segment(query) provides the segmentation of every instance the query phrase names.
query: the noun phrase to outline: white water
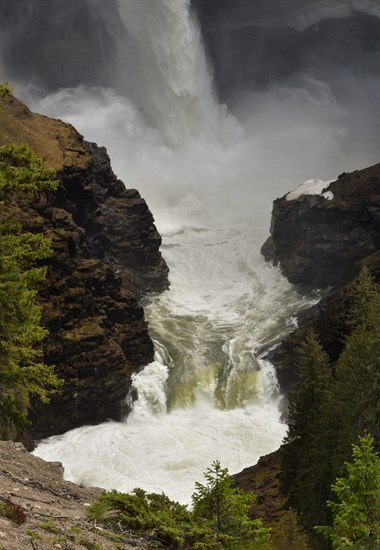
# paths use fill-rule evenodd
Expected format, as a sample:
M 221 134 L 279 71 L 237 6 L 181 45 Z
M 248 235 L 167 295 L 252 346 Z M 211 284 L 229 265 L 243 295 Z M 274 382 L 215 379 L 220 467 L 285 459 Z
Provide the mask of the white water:
M 249 97 L 250 117 L 242 100 L 236 120 L 215 102 L 197 28 L 188 11 L 188 0 L 120 1 L 120 9 L 138 59 L 132 74 L 139 77 L 128 98 L 111 90 L 87 89 L 66 90 L 34 101 L 34 109 L 72 122 L 87 138 L 107 146 L 116 172 L 129 186 L 139 188 L 152 210 L 163 238 L 162 250 L 170 266 L 171 289 L 146 307 L 152 335 L 157 343 L 156 361 L 133 378 L 139 397 L 127 421 L 80 428 L 40 443 L 35 452 L 44 459 L 63 461 L 66 477 L 74 481 L 127 491 L 139 486 L 187 502 L 204 469 L 216 458 L 233 473 L 256 462 L 259 457 L 277 448 L 287 429 L 280 419 L 280 398 L 273 367 L 261 358 L 261 349 L 275 344 L 293 323 L 294 314 L 307 304 L 277 270 L 265 264 L 258 250 L 267 235 L 271 200 L 309 178 L 334 176 L 341 170 L 371 162 L 365 143 L 351 142 L 347 111 L 337 105 L 326 84 L 309 79 L 300 86 Z M 143 64 L 145 75 L 138 69 Z
M 170 145 L 175 146 L 185 143 L 190 139 L 204 133 L 215 136 L 218 124 L 218 106 L 214 99 L 211 84 L 211 80 L 200 37 L 200 32 L 190 10 L 190 0 L 130 1 L 118 0 L 119 11 L 130 38 L 131 54 L 135 60 L 134 68 L 136 81 L 130 85 L 132 92 L 143 109 L 145 117 L 154 121 L 168 141 Z
M 305 304 L 276 269 L 269 268 L 259 256 L 255 225 L 244 225 L 219 228 L 186 227 L 164 235 L 163 250 L 171 268 L 171 288 L 147 308 L 152 334 L 157 342 L 156 361 L 133 378 L 139 397 L 133 411 L 123 424 L 112 422 L 93 427 L 84 427 L 42 442 L 35 452 L 44 459 L 63 461 L 67 479 L 87 484 L 128 491 L 139 485 L 148 491 L 163 492 L 182 502 L 188 502 L 196 480 L 202 479 L 202 472 L 217 458 L 234 473 L 256 462 L 260 456 L 272 451 L 281 443 L 286 427 L 280 420 L 278 386 L 272 366 L 255 353 L 264 343 L 275 342 L 292 322 L 291 315 Z

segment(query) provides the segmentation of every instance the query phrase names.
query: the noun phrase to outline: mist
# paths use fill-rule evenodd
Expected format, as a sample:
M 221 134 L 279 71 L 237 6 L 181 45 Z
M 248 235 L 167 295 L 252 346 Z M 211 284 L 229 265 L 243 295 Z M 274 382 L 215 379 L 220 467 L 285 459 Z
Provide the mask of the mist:
M 107 14 L 101 0 L 83 0 L 69 3 L 58 0 L 22 0 L 15 4 L 0 0 L 1 49 L 4 75 L 33 110 L 71 122 L 87 139 L 107 147 L 115 173 L 130 187 L 136 187 L 146 199 L 163 237 L 162 251 L 170 267 L 170 290 L 152 298 L 144 309 L 156 347 L 156 360 L 132 377 L 138 398 L 125 422 L 80 428 L 41 443 L 35 452 L 48 460 L 60 460 L 70 480 L 128 491 L 137 485 L 149 491 L 165 492 L 172 497 L 188 503 L 194 482 L 215 458 L 235 473 L 280 446 L 286 431 L 281 412 L 281 397 L 274 367 L 262 356 L 294 327 L 296 313 L 316 302 L 319 296 L 302 296 L 282 275 L 279 268 L 266 264 L 259 250 L 268 234 L 272 201 L 310 178 L 334 179 L 341 173 L 379 161 L 379 80 L 371 65 L 379 52 L 360 41 L 344 64 L 334 32 L 309 30 L 308 36 L 291 29 L 292 40 L 280 40 L 284 29 L 253 33 L 255 45 L 245 42 L 237 54 L 235 36 L 215 31 L 225 46 L 216 49 L 202 18 L 200 28 L 187 0 L 107 0 Z M 314 46 L 305 49 L 305 38 L 312 36 Z M 18 19 L 22 5 L 26 10 L 25 20 Z M 200 30 L 209 52 L 206 57 Z
M 184 219 L 191 217 L 216 223 L 223 218 L 235 222 L 259 218 L 268 228 L 271 201 L 309 178 L 335 179 L 339 173 L 364 167 L 377 161 L 380 148 L 380 84 L 377 72 L 372 70 L 380 55 L 359 42 L 357 33 L 344 53 L 325 30 L 313 34 L 313 41 L 306 50 L 296 40 L 288 42 L 288 62 L 286 71 L 278 69 L 284 56 L 283 48 L 265 57 L 268 36 L 262 36 L 262 47 L 248 48 L 246 60 L 236 59 L 235 68 L 228 64 L 228 44 L 221 48 L 220 57 L 235 75 L 228 90 L 218 89 L 218 74 L 215 84 L 207 83 L 208 69 L 199 53 L 193 63 L 197 71 L 190 77 L 175 66 L 174 58 L 165 65 L 163 57 L 173 46 L 156 36 L 156 43 L 148 41 L 153 29 L 145 28 L 134 2 L 120 3 L 120 16 L 115 1 L 107 2 L 107 12 L 100 0 L 82 0 L 63 7 L 60 0 L 19 1 L 12 9 L 6 0 L 1 0 L 2 25 L 1 46 L 5 75 L 16 88 L 16 94 L 27 102 L 33 110 L 71 122 L 87 139 L 107 147 L 115 172 L 130 187 L 137 187 L 148 201 L 159 225 L 172 215 Z M 265 69 L 269 75 L 265 82 L 242 76 L 240 65 L 249 60 L 256 75 Z M 177 47 L 187 47 L 182 28 L 178 37 L 172 28 Z M 189 117 L 186 109 L 194 110 L 194 96 L 200 105 L 197 115 Z M 224 105 L 214 101 L 217 93 L 223 97 Z M 189 97 L 189 106 L 183 110 L 184 97 Z M 161 53 L 156 44 L 163 44 Z M 195 126 L 188 128 L 189 119 Z M 171 86 L 170 77 L 177 86 Z

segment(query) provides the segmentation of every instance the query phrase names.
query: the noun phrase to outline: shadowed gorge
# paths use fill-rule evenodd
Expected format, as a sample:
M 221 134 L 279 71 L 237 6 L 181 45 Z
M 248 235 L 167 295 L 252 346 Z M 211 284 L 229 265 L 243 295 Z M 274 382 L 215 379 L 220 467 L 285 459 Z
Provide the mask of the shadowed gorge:
M 52 203 L 38 207 L 31 223 L 43 225 L 52 237 L 55 252 L 47 288 L 40 293 L 50 334 L 45 350 L 51 361 L 68 373 L 73 385 L 53 407 L 48 430 L 37 409 L 34 423 L 36 435 L 58 434 L 39 443 L 36 453 L 43 458 L 62 461 L 68 479 L 129 492 L 136 485 L 188 503 L 195 479 L 216 459 L 235 473 L 279 447 L 287 430 L 283 414 L 286 407 L 279 380 L 287 384 L 294 374 L 294 355 L 287 355 L 284 368 L 291 374 L 277 377 L 273 352 L 320 300 L 319 287 L 344 283 L 350 277 L 352 264 L 378 252 L 378 166 L 380 145 L 379 66 L 380 55 L 378 2 L 333 2 L 194 0 L 111 0 L 78 0 L 67 5 L 59 0 L 21 0 L 15 4 L 0 0 L 0 69 L 32 110 L 65 122 L 38 117 L 16 101 L 0 123 L 0 142 L 19 140 L 19 132 L 58 172 L 62 184 Z M 334 199 L 319 195 L 303 195 L 292 203 L 285 198 L 276 200 L 271 240 L 265 254 L 277 264 L 266 263 L 259 250 L 268 236 L 272 201 L 311 179 L 329 183 Z M 355 195 L 355 176 L 370 187 L 368 196 Z M 120 401 L 126 399 L 131 411 L 120 419 Z M 338 217 L 344 230 L 334 244 Z M 81 426 L 83 422 L 110 420 L 94 426 Z M 105 384 L 97 385 L 99 372 L 105 374 Z M 354 186 L 348 198 L 340 188 Z M 292 283 L 303 283 L 309 290 L 304 292 Z M 338 247 L 343 233 L 347 249 Z M 135 298 L 142 298 L 146 317 Z M 87 412 L 82 417 L 77 412 L 82 405 Z M 116 400 L 108 398 L 110 387 Z

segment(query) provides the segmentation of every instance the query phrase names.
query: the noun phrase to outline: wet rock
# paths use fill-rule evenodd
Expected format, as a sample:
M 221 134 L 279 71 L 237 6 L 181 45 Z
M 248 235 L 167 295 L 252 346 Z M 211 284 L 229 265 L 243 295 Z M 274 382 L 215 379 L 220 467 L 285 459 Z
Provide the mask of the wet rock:
M 379 220 L 380 198 L 380 164 L 342 176 L 328 186 L 328 191 L 334 196 L 331 201 L 322 196 L 303 195 L 293 200 L 287 200 L 286 196 L 275 201 L 272 215 L 271 236 L 261 248 L 265 258 L 279 264 L 284 274 L 291 282 L 299 284 L 301 290 L 308 292 L 311 288 L 325 287 L 324 296 L 318 304 L 298 316 L 298 327 L 275 349 L 270 351 L 266 357 L 275 365 L 281 389 L 286 393 L 297 380 L 297 362 L 298 350 L 308 328 L 313 328 L 333 365 L 342 351 L 348 328 L 345 321 L 351 301 L 352 280 L 364 265 L 369 268 L 375 280 L 380 283 L 380 225 Z

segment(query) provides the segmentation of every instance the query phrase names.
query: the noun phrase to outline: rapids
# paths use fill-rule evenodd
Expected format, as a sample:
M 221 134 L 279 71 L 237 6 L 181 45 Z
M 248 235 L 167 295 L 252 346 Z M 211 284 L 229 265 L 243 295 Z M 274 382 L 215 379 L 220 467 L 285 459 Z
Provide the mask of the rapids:
M 191 12 L 189 0 L 119 0 L 118 7 L 129 40 L 119 43 L 119 70 L 132 76 L 122 89 L 78 87 L 47 94 L 26 85 L 22 94 L 34 110 L 69 121 L 87 138 L 107 146 L 115 172 L 129 187 L 137 187 L 150 206 L 163 239 L 162 250 L 169 265 L 171 290 L 150 298 L 145 307 L 151 333 L 156 345 L 156 359 L 132 379 L 138 397 L 129 416 L 121 423 L 109 422 L 96 426 L 85 426 L 40 442 L 35 452 L 39 457 L 63 463 L 67 480 L 130 492 L 137 485 L 149 491 L 163 492 L 182 502 L 189 502 L 196 481 L 215 458 L 232 473 L 255 463 L 260 456 L 278 448 L 287 429 L 281 418 L 281 397 L 273 366 L 263 359 L 264 351 L 275 345 L 294 325 L 295 313 L 316 301 L 317 297 L 303 298 L 284 278 L 278 269 L 266 264 L 258 252 L 268 233 L 271 200 L 312 177 L 331 179 L 343 168 L 349 170 L 371 162 L 375 154 L 366 141 L 352 139 L 348 110 L 338 104 L 327 83 L 308 77 L 299 77 L 298 81 L 265 93 L 258 92 L 237 96 L 234 116 L 217 103 L 197 24 Z M 123 66 L 125 50 L 134 63 Z M 363 90 L 362 112 L 368 109 Z

